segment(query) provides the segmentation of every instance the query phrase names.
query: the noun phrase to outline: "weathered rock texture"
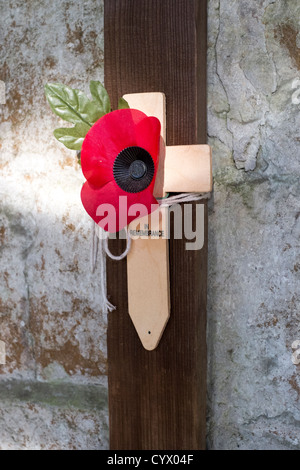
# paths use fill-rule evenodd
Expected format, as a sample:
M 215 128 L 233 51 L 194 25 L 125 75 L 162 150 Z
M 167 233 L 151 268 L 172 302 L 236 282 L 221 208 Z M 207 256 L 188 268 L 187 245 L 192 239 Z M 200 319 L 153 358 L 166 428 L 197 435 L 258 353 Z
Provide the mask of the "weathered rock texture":
M 99 292 L 99 273 L 90 274 L 90 222 L 81 205 L 79 194 L 83 180 L 74 152 L 67 150 L 53 138 L 52 131 L 62 123 L 51 113 L 44 96 L 43 85 L 50 81 L 62 82 L 87 91 L 90 79 L 103 79 L 103 0 L 72 1 L 56 0 L 49 2 L 34 0 L 27 2 L 14 0 L 0 3 L 0 79 L 6 83 L 6 103 L 0 106 L 0 339 L 6 343 L 6 365 L 0 365 L 0 449 L 96 449 L 107 448 L 106 357 L 106 320 L 102 313 Z
M 300 339 L 299 317 L 300 307 L 300 270 L 299 247 L 300 225 L 300 143 L 300 91 L 300 52 L 299 29 L 300 5 L 298 0 L 251 0 L 209 0 L 209 51 L 208 55 L 209 75 L 209 139 L 214 151 L 214 196 L 210 206 L 209 230 L 210 234 L 208 329 L 209 359 L 209 410 L 208 445 L 210 449 L 300 449 L 300 367 L 291 362 L 293 340 Z
M 78 199 L 83 179 L 73 153 L 55 141 L 51 131 L 61 123 L 47 107 L 42 86 L 49 81 L 58 81 L 87 90 L 89 79 L 103 79 L 103 0 L 10 1 L 0 3 L 0 79 L 6 83 L 6 105 L 0 105 L 0 338 L 6 344 L 6 365 L 0 365 L 0 449 L 99 449 L 108 447 L 106 375 L 106 319 L 102 313 L 97 272 L 93 275 L 89 272 L 90 223 Z M 299 320 L 300 274 L 299 244 L 300 228 L 299 148 L 300 56 L 299 24 L 300 8 L 298 0 L 209 0 L 209 137 L 214 150 L 215 191 L 210 207 L 209 303 L 208 308 L 209 382 L 208 445 L 210 449 L 300 449 L 300 428 L 300 366 L 293 365 L 291 343 L 300 338 Z

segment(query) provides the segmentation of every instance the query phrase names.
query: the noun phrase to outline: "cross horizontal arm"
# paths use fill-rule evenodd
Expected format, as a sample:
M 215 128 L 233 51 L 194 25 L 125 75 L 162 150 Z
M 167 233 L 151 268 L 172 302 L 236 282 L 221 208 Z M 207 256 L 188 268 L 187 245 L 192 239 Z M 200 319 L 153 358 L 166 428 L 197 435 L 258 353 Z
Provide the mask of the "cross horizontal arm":
M 186 145 L 184 146 L 167 146 L 166 148 L 164 166 L 164 192 L 212 192 L 212 161 L 211 148 L 207 145 Z

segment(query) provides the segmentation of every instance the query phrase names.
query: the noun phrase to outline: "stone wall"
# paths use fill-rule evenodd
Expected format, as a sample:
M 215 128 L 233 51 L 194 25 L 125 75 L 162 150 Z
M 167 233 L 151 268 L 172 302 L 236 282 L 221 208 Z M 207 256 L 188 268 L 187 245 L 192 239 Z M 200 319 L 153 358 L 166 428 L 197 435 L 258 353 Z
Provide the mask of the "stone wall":
M 90 273 L 90 221 L 82 207 L 79 195 L 84 180 L 76 161 L 75 153 L 66 149 L 53 138 L 52 131 L 63 123 L 53 115 L 44 97 L 43 85 L 50 81 L 62 82 L 86 91 L 90 79 L 103 80 L 103 0 L 72 1 L 56 0 L 49 2 L 42 0 L 12 1 L 0 3 L 0 79 L 6 83 L 6 104 L 0 105 L 0 264 L 0 339 L 6 343 L 6 366 L 0 364 L 0 449 L 95 449 L 108 448 L 108 436 L 106 369 L 106 320 L 102 313 L 99 292 L 99 275 Z
M 299 31 L 300 5 L 298 0 L 209 0 L 209 48 L 208 57 L 209 75 L 209 140 L 214 152 L 214 191 L 209 220 L 209 295 L 208 318 L 209 370 L 209 415 L 208 444 L 210 449 L 300 449 L 300 444 L 300 367 L 291 362 L 293 341 L 300 339 L 299 317 L 300 307 L 300 266 L 299 247 L 300 225 L 300 130 L 300 92 L 300 50 Z
M 43 85 L 50 81 L 59 81 L 87 91 L 89 79 L 103 79 L 103 0 L 10 1 L 0 3 L 0 79 L 6 83 L 6 103 L 0 106 L 0 339 L 6 343 L 6 365 L 0 365 L 0 449 L 104 449 L 108 447 L 106 364 L 106 319 L 101 310 L 98 273 L 90 274 L 90 224 L 78 198 L 83 179 L 73 153 L 55 141 L 51 132 L 60 122 L 50 111 L 43 94 Z M 291 363 L 292 342 L 300 338 L 298 320 L 300 261 L 298 252 L 300 231 L 299 162 L 300 51 L 299 30 L 300 6 L 298 0 L 209 0 L 208 101 L 209 139 L 214 151 L 214 194 L 210 203 L 208 337 L 209 367 L 208 404 L 208 448 L 213 449 L 299 449 L 299 425 L 300 367 Z

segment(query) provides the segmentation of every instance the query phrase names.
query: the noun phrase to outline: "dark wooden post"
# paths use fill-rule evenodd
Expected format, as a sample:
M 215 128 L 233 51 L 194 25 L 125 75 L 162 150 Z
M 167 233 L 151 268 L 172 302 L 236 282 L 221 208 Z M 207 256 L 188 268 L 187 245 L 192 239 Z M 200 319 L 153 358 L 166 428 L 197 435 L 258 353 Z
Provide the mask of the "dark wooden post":
M 207 262 L 207 209 L 205 205 L 205 244 L 201 251 L 185 251 L 185 240 L 170 240 L 171 317 L 158 348 L 151 352 L 144 350 L 128 314 L 126 260 L 120 262 L 108 261 L 108 292 L 111 301 L 117 306 L 117 310 L 109 314 L 108 331 L 108 359 L 110 427 L 110 448 L 116 450 L 196 450 L 205 448 L 206 413 L 206 320 Z M 127 93 L 159 91 L 166 93 L 167 105 L 167 145 L 206 143 L 206 0 L 105 0 L 105 85 L 116 109 L 117 98 Z M 122 241 L 117 241 L 112 249 L 121 251 Z M 149 285 L 149 296 L 153 295 Z

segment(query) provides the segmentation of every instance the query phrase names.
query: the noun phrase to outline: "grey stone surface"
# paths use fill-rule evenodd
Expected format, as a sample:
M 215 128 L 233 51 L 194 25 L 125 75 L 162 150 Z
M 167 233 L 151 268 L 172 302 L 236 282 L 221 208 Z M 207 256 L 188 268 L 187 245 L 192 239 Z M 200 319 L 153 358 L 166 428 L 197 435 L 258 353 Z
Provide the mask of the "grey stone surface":
M 210 205 L 209 228 L 209 296 L 208 311 L 209 385 L 208 448 L 213 449 L 300 449 L 299 426 L 300 368 L 292 363 L 292 342 L 300 338 L 299 317 L 299 281 L 300 147 L 300 109 L 298 101 L 300 68 L 300 51 L 298 47 L 300 8 L 298 0 L 274 1 L 262 1 L 209 0 L 209 50 L 208 54 L 209 76 L 208 108 L 209 124 L 209 138 L 214 154 L 214 195 Z
M 0 394 L 1 398 L 0 413 L 1 432 L 0 443 L 0 450 L 100 450 L 108 447 L 107 391 L 107 387 L 99 385 L 75 385 L 58 381 L 54 383 L 45 383 L 33 381 L 21 381 L 11 380 L 9 381 L 0 381 Z
M 52 131 L 63 123 L 53 115 L 45 99 L 43 85 L 49 81 L 62 82 L 87 91 L 89 79 L 103 80 L 103 0 L 72 1 L 58 0 L 47 2 L 43 0 L 0 2 L 0 79 L 6 84 L 6 103 L 0 106 L 0 339 L 6 343 L 6 365 L 0 365 L 0 448 L 65 448 L 108 448 L 107 410 L 106 397 L 100 410 L 95 404 L 96 396 L 88 392 L 91 386 L 98 387 L 102 395 L 106 389 L 106 319 L 102 312 L 101 297 L 99 293 L 99 270 L 93 276 L 90 272 L 90 221 L 81 205 L 80 190 L 84 180 L 76 160 L 75 152 L 69 151 L 54 139 Z M 65 394 L 65 400 L 56 400 L 53 387 L 55 383 Z M 36 390 L 26 399 L 19 400 L 21 391 Z M 11 393 L 3 393 L 9 385 Z M 46 401 L 49 393 L 53 400 Z M 91 407 L 86 409 L 88 399 Z M 75 405 L 73 396 L 78 397 Z

